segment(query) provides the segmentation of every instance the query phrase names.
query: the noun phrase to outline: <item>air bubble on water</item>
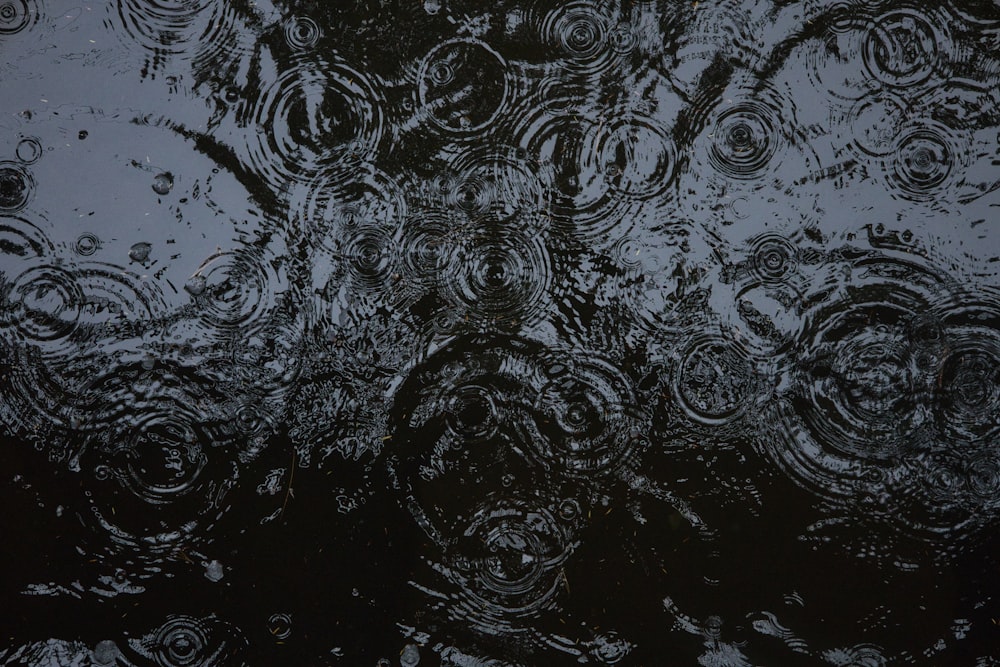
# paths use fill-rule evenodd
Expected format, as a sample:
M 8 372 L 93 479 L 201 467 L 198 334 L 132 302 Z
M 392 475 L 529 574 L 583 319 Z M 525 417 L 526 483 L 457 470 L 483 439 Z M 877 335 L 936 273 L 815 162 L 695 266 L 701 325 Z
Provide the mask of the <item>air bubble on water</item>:
M 170 192 L 174 184 L 174 176 L 169 172 L 161 172 L 155 176 L 152 185 L 154 192 L 161 196 L 166 195 Z
M 144 242 L 140 242 L 132 245 L 128 254 L 130 259 L 135 262 L 144 263 L 148 259 L 151 249 L 151 244 Z
M 202 295 L 205 291 L 207 284 L 206 278 L 199 274 L 191 276 L 185 283 L 184 288 L 191 296 L 196 297 Z
M 205 577 L 213 582 L 219 582 L 224 576 L 224 571 L 223 566 L 218 560 L 213 560 L 205 564 Z
M 425 0 L 424 5 L 424 10 L 430 15 L 436 15 L 441 9 L 441 4 L 440 0 Z

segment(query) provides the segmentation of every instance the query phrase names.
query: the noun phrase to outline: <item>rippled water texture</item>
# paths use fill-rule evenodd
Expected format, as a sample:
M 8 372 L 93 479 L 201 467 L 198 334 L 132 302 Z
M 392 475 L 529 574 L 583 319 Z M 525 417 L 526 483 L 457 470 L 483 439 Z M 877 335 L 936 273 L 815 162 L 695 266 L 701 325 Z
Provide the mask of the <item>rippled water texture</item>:
M 995 0 L 603 0 L 470 2 L 463 0 L 104 0 L 86 5 L 57 0 L 0 0 L 0 554 L 0 665 L 180 667 L 281 665 L 532 667 L 552 666 L 1000 666 L 1000 212 L 1000 4 Z

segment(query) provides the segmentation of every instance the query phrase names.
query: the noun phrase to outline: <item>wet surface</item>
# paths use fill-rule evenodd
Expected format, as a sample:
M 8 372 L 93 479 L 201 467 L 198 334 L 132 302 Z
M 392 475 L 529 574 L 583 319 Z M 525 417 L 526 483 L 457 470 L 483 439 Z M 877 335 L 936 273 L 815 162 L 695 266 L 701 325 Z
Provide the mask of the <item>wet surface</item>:
M 3 533 L 0 665 L 458 665 L 1000 665 L 1000 236 L 1000 5 L 991 0 L 917 3 L 873 0 L 672 2 L 251 2 L 247 0 L 120 0 L 84 5 L 53 0 L 0 0 L 0 333 Z

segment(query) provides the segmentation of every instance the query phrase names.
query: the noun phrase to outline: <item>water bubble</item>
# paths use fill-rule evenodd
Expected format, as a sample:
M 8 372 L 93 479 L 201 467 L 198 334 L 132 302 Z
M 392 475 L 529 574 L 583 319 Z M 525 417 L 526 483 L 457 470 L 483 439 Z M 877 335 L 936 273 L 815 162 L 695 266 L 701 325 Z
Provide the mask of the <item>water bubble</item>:
M 43 152 L 40 140 L 34 137 L 24 137 L 18 143 L 16 149 L 16 155 L 18 160 L 25 164 L 32 164 L 40 158 Z
M 82 141 L 87 139 L 89 135 L 88 131 L 86 130 L 80 130 L 78 133 L 78 140 Z
M 172 190 L 174 183 L 174 176 L 169 172 L 161 172 L 155 176 L 152 184 L 152 188 L 156 194 L 163 196 L 168 194 Z
M 268 633 L 278 640 L 284 640 L 291 636 L 292 630 L 292 620 L 290 615 L 285 613 L 275 613 L 268 618 L 266 625 Z
M 11 162 L 0 162 L 0 214 L 8 215 L 17 212 L 26 206 L 34 194 L 35 183 L 31 174 L 19 164 Z
M 152 248 L 151 244 L 144 242 L 138 242 L 131 246 L 128 253 L 130 260 L 140 263 L 145 263 L 148 259 Z
M 201 296 L 205 291 L 207 287 L 207 279 L 202 274 L 197 274 L 190 277 L 184 284 L 184 288 L 191 296 L 196 297 Z

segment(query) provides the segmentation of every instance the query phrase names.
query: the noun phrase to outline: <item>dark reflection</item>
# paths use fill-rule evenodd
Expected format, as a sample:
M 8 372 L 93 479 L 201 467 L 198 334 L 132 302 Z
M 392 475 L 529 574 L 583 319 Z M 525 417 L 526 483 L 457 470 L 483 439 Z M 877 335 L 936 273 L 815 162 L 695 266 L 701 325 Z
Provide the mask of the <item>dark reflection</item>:
M 119 0 L 81 8 L 44 0 L 0 0 L 0 79 L 0 413 L 5 505 L 0 663 L 14 665 L 660 665 L 997 665 L 997 511 L 1000 506 L 1000 283 L 994 221 L 1000 183 L 997 102 L 1000 9 L 995 2 L 743 1 L 314 2 L 302 0 Z

